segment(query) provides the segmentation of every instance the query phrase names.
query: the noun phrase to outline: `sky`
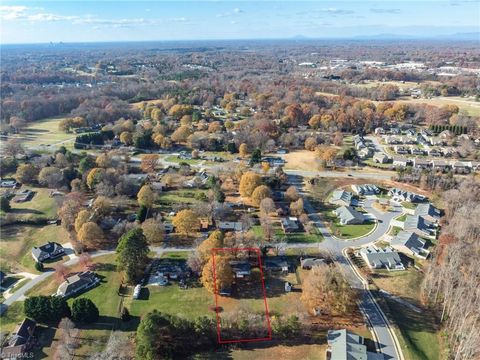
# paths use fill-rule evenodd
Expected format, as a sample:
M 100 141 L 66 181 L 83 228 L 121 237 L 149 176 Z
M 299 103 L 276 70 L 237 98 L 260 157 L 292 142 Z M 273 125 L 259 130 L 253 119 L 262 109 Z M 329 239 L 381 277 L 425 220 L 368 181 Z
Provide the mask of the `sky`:
M 66 1 L 1 1 L 0 6 L 0 44 L 19 43 L 82 42 L 194 40 L 239 39 L 283 39 L 295 37 L 320 38 L 351 38 L 384 34 L 420 37 L 432 37 L 462 33 L 480 32 L 480 0 L 418 1 L 414 0 L 400 1 L 387 0 L 377 1 L 343 0 L 331 1 L 190 1 L 104 1 L 100 0 Z

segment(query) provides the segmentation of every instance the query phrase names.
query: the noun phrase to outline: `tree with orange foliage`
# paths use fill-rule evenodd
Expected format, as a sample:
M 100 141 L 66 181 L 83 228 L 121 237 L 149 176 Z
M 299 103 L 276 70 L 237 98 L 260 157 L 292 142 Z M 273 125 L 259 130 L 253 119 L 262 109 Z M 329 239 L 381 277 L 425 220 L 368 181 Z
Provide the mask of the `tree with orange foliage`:
M 141 162 L 141 168 L 145 173 L 149 173 L 154 172 L 159 159 L 159 155 L 157 154 L 147 154 L 142 157 Z

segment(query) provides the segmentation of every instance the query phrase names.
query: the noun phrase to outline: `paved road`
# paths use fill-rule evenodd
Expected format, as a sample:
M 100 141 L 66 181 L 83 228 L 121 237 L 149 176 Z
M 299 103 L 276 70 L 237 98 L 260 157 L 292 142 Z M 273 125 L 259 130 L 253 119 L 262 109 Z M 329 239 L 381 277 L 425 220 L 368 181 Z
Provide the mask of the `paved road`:
M 360 292 L 360 307 L 362 311 L 368 319 L 375 335 L 380 349 L 386 360 L 393 359 L 403 360 L 400 347 L 396 343 L 395 335 L 389 326 L 385 316 L 379 307 L 371 294 L 365 281 L 356 271 L 353 265 L 345 255 L 344 251 L 350 247 L 363 246 L 378 240 L 386 234 L 390 226 L 390 221 L 395 217 L 401 214 L 401 208 L 395 204 L 393 211 L 385 214 L 379 212 L 372 208 L 373 199 L 369 199 L 365 200 L 363 206 L 366 211 L 376 217 L 377 221 L 377 226 L 373 232 L 355 240 L 341 240 L 333 237 L 318 214 L 308 200 L 304 195 L 304 207 L 309 216 L 323 236 L 324 240 L 319 245 L 320 250 L 329 252 L 334 260 L 340 267 L 345 277 L 352 287 L 356 289 Z M 289 176 L 289 182 L 298 188 L 299 193 L 303 193 L 303 178 L 296 176 Z
M 367 179 L 386 180 L 390 180 L 395 173 L 391 171 L 351 171 L 347 172 L 333 171 L 304 170 L 284 169 L 284 172 L 288 175 L 295 175 L 303 177 L 320 177 L 343 178 L 354 178 Z

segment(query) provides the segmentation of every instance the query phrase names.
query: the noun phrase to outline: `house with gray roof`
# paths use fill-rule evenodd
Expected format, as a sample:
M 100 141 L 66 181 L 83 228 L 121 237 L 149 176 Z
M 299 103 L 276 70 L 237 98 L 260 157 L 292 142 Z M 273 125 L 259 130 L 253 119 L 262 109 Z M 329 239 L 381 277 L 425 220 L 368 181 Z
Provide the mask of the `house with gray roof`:
M 242 231 L 247 230 L 243 228 L 243 226 L 242 222 L 238 221 L 219 221 L 217 224 L 218 229 L 226 231 Z
M 370 184 L 364 184 L 360 185 L 356 184 L 351 186 L 354 193 L 361 196 L 379 194 L 380 190 L 376 185 Z
M 360 249 L 360 254 L 368 266 L 372 269 L 380 269 L 385 268 L 389 271 L 397 271 L 406 270 L 397 251 L 395 251 L 392 247 L 380 248 L 373 245 Z
M 428 221 L 435 223 L 439 221 L 441 217 L 441 213 L 439 209 L 435 208 L 431 203 L 422 203 L 417 206 L 415 210 L 414 215 L 422 217 Z
M 342 225 L 357 224 L 361 224 L 365 222 L 365 218 L 364 214 L 361 213 L 354 209 L 353 207 L 349 206 L 342 206 L 334 210 L 335 215 L 339 218 L 339 220 Z
M 314 258 L 304 258 L 300 261 L 302 269 L 306 269 L 309 270 L 316 266 L 320 266 L 325 265 L 325 261 L 324 259 Z
M 428 258 L 429 252 L 426 247 L 426 241 L 422 239 L 415 233 L 411 231 L 404 231 L 399 232 L 396 236 L 394 236 L 391 242 L 391 246 L 398 251 L 409 255 L 424 259 Z
M 65 251 L 62 245 L 55 242 L 48 242 L 48 243 L 38 247 L 33 247 L 31 251 L 32 256 L 36 262 L 42 262 L 56 258 L 65 254 Z
M 383 164 L 388 163 L 389 159 L 389 158 L 385 153 L 381 152 L 376 152 L 373 156 L 373 160 L 376 164 L 377 163 Z
M 417 234 L 418 236 L 430 238 L 435 238 L 436 230 L 434 224 L 429 222 L 421 216 L 417 215 L 408 215 L 404 223 L 403 229 L 406 230 L 411 231 Z
M 353 194 L 344 190 L 335 190 L 332 194 L 331 198 L 329 200 L 330 203 L 336 205 L 350 206 L 352 201 L 353 195 Z
M 284 218 L 281 218 L 281 226 L 284 233 L 289 233 L 299 231 L 300 227 L 299 226 L 298 219 L 295 217 L 288 217 Z
M 397 188 L 392 188 L 393 189 L 390 189 L 388 195 L 392 196 L 392 200 L 399 202 L 419 202 L 424 200 L 425 198 L 424 196 L 411 192 L 407 191 Z
M 236 278 L 242 278 L 250 276 L 251 272 L 251 264 L 247 261 L 235 260 L 237 261 L 230 261 L 229 263 L 234 273 Z
M 327 339 L 328 347 L 326 353 L 326 359 L 333 360 L 383 360 L 384 358 L 383 354 L 371 352 L 367 351 L 364 338 L 356 334 L 345 329 L 340 330 L 328 330 Z
M 58 287 L 56 295 L 63 297 L 68 297 L 85 291 L 97 285 L 100 281 L 100 280 L 93 271 L 84 271 L 68 277 L 62 284 Z
M 15 329 L 3 348 L 1 349 L 1 353 L 0 355 L 1 359 L 19 359 L 26 358 L 26 354 L 30 354 L 31 350 L 35 344 L 35 338 L 34 334 L 36 327 L 36 322 L 26 317 Z

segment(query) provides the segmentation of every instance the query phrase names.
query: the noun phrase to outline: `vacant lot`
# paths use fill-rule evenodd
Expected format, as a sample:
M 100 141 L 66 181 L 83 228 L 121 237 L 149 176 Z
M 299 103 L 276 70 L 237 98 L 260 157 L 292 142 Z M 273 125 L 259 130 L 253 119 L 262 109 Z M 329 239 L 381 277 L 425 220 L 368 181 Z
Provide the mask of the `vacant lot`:
M 286 161 L 285 169 L 314 171 L 318 169 L 319 163 L 316 158 L 315 152 L 306 150 L 301 150 L 295 151 L 280 156 Z
M 49 241 L 55 241 L 61 243 L 65 243 L 67 236 L 62 227 L 54 225 L 43 226 L 21 225 L 11 225 L 2 227 L 0 231 L 1 238 L 0 247 L 0 268 L 5 271 L 26 271 L 35 273 L 34 261 L 31 255 L 31 251 L 32 247 L 42 245 Z M 50 265 L 46 263 L 46 268 Z

